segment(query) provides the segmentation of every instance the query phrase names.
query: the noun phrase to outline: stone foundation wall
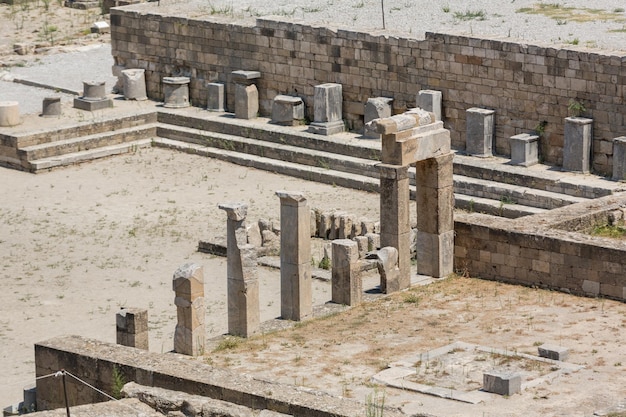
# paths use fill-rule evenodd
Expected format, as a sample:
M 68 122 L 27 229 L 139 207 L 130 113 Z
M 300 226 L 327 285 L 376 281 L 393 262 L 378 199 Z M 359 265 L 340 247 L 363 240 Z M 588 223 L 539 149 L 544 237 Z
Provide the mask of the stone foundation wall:
M 192 103 L 198 106 L 206 105 L 206 82 L 226 82 L 228 107 L 232 112 L 234 92 L 229 73 L 234 70 L 258 70 L 262 74 L 258 83 L 262 115 L 270 115 L 272 97 L 281 94 L 301 96 L 306 104 L 308 118 L 312 119 L 314 85 L 330 82 L 343 84 L 343 113 L 349 129 L 362 129 L 365 102 L 371 97 L 385 96 L 394 98 L 394 112 L 400 112 L 415 105 L 416 95 L 420 89 L 442 90 L 445 127 L 450 129 L 453 147 L 465 149 L 465 111 L 472 106 L 496 110 L 496 154 L 510 155 L 509 137 L 530 131 L 545 120 L 545 134 L 540 140 L 541 156 L 547 163 L 562 164 L 564 118 L 568 116 L 569 99 L 581 100 L 587 109 L 585 116 L 594 118 L 593 167 L 596 172 L 610 174 L 612 167 L 612 139 L 626 134 L 624 119 L 626 112 L 626 56 L 611 55 L 441 34 L 427 33 L 425 40 L 325 28 L 260 19 L 250 24 L 223 23 L 185 16 L 184 7 L 166 12 L 153 3 L 111 10 L 111 30 L 113 53 L 117 63 L 128 68 L 145 68 L 149 98 L 162 99 L 161 77 L 180 75 L 191 76 L 190 94 Z
M 112 390 L 114 366 L 122 374 L 125 382 L 134 381 L 141 385 L 168 389 L 225 401 L 259 410 L 268 410 L 296 416 L 323 417 L 360 417 L 366 414 L 366 404 L 299 387 L 263 381 L 222 369 L 212 367 L 201 362 L 174 354 L 160 354 L 76 336 L 63 336 L 35 344 L 35 363 L 37 376 L 49 375 L 63 369 L 99 389 L 111 394 Z M 65 407 L 61 377 L 49 377 L 37 380 L 37 411 Z M 66 379 L 69 406 L 106 401 L 105 397 L 67 375 Z M 400 417 L 400 413 L 385 408 L 385 416 Z
M 592 201 L 554 210 L 545 214 L 511 220 L 478 214 L 457 214 L 455 224 L 455 267 L 458 273 L 483 278 L 574 293 L 589 296 L 599 296 L 626 301 L 626 240 L 596 237 L 578 232 L 598 224 L 606 223 L 607 218 L 620 209 L 626 201 L 625 197 L 610 196 Z

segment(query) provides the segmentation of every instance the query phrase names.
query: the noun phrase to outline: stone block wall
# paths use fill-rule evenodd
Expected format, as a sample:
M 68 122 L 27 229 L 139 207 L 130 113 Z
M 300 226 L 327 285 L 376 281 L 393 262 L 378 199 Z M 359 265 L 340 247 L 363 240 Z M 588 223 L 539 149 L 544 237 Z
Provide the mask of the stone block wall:
M 599 296 L 625 301 L 626 297 L 626 241 L 592 236 L 578 231 L 606 221 L 608 216 L 624 204 L 624 197 L 611 196 L 554 210 L 545 214 L 511 220 L 478 214 L 458 213 L 455 220 L 455 267 L 458 273 L 467 274 L 471 276 L 574 293 L 589 296 Z
M 371 97 L 393 97 L 395 113 L 414 106 L 418 91 L 424 89 L 440 90 L 443 94 L 444 118 L 455 148 L 465 149 L 465 111 L 472 106 L 496 110 L 496 136 L 495 153 L 510 155 L 509 137 L 530 131 L 545 120 L 545 135 L 540 140 L 541 156 L 547 163 L 562 164 L 563 126 L 570 99 L 581 100 L 587 109 L 585 115 L 594 119 L 593 168 L 597 173 L 610 174 L 612 166 L 612 138 L 625 135 L 626 93 L 626 56 L 569 50 L 494 40 L 430 33 L 423 40 L 385 35 L 374 35 L 348 30 L 337 30 L 263 19 L 250 24 L 209 21 L 210 17 L 188 18 L 182 6 L 168 16 L 153 3 L 111 10 L 111 30 L 113 53 L 117 63 L 126 67 L 145 69 L 149 97 L 162 100 L 161 77 L 182 75 L 191 77 L 190 93 L 192 105 L 206 105 L 206 83 L 211 82 L 226 82 L 228 109 L 233 112 L 234 89 L 229 76 L 233 70 L 257 70 L 262 73 L 258 82 L 261 114 L 271 114 L 271 100 L 278 94 L 301 96 L 306 104 L 308 118 L 312 119 L 314 86 L 323 83 L 339 83 L 343 85 L 343 116 L 350 129 L 362 129 L 365 102 Z

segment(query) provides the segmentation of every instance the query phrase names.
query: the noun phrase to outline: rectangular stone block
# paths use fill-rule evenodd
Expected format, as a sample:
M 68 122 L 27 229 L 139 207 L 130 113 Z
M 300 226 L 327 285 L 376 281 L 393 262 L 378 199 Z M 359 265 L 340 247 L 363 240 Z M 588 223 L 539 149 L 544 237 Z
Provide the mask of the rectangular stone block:
M 569 349 L 561 346 L 544 344 L 538 347 L 538 355 L 541 357 L 559 361 L 564 361 L 568 359 L 569 353 Z
M 454 220 L 453 216 L 454 210 L 454 190 L 453 186 L 434 188 L 417 185 L 416 188 L 417 224 L 417 229 L 423 232 L 435 234 L 441 234 L 454 229 Z M 419 181 L 419 176 L 416 180 Z
M 442 92 L 434 90 L 419 90 L 416 101 L 417 107 L 421 108 L 427 111 L 434 113 L 437 121 L 442 121 Z
M 466 151 L 468 155 L 483 157 L 489 157 L 493 156 L 493 143 L 494 137 L 495 111 L 481 108 L 471 108 L 466 111 Z
M 563 153 L 563 169 L 576 172 L 589 173 L 591 156 L 591 146 L 593 138 L 592 133 L 592 129 L 593 119 L 578 117 L 569 117 L 565 119 Z
M 307 263 L 299 265 L 281 262 L 281 317 L 284 319 L 298 321 L 310 316 L 312 311 L 312 294 L 311 267 L 310 260 Z
M 496 372 L 496 370 L 483 374 L 483 391 L 494 393 L 496 394 L 509 396 L 521 392 L 521 376 L 518 374 Z
M 420 274 L 440 278 L 446 277 L 454 271 L 454 232 L 453 230 L 440 234 L 434 234 L 423 232 L 418 230 L 416 246 L 417 248 L 417 272 Z
M 624 136 L 613 139 L 613 164 L 612 179 L 618 181 L 626 181 L 626 136 Z
M 282 95 L 277 95 L 272 102 L 272 122 L 282 125 L 291 126 L 301 124 L 305 117 L 304 112 L 304 104 L 301 98 L 292 96 Z
M 332 301 L 339 304 L 350 305 L 355 305 L 360 303 L 362 298 L 362 282 L 360 272 L 358 266 L 358 246 L 356 242 L 348 239 L 339 239 L 332 242 Z
M 225 111 L 225 88 L 224 84 L 220 83 L 207 83 L 207 110 L 212 111 L 221 112 Z
M 254 85 L 248 85 L 236 84 L 235 89 L 235 117 L 241 119 L 252 119 L 257 117 L 259 109 L 259 97 L 257 87 Z
M 116 335 L 117 343 L 123 345 L 137 348 L 147 350 L 149 349 L 148 316 L 147 310 L 134 308 L 130 308 L 126 309 L 123 309 L 116 314 Z
M 538 163 L 538 157 L 539 135 L 521 134 L 510 137 L 511 157 L 511 162 L 513 165 L 528 166 L 534 165 Z
M 365 125 L 364 134 L 365 138 L 378 139 L 382 136 L 375 130 L 367 127 L 367 123 L 373 120 L 381 118 L 391 117 L 392 113 L 392 104 L 393 98 L 383 97 L 376 97 L 368 99 L 364 107 L 364 123 Z
M 228 313 L 228 332 L 232 335 L 242 337 L 250 337 L 258 331 L 260 324 L 259 291 L 258 279 L 250 280 L 228 279 L 227 285 Z
M 309 127 L 308 131 L 312 133 L 326 135 L 331 135 L 343 132 L 345 128 L 342 118 L 342 88 L 341 84 L 327 83 L 316 86 L 314 92 L 314 120 Z
M 383 134 L 382 137 L 383 144 L 381 158 L 384 163 L 396 165 L 407 165 L 422 160 L 437 156 L 449 154 L 451 149 L 450 144 L 450 132 L 443 128 L 443 122 L 436 122 L 428 125 L 414 127 L 409 130 L 387 135 Z

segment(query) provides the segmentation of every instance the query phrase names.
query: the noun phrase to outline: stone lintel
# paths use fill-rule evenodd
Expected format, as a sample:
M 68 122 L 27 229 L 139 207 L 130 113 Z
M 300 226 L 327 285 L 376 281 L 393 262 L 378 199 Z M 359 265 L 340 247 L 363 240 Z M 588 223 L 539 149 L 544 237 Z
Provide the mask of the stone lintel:
M 275 193 L 280 199 L 282 204 L 294 206 L 298 206 L 305 205 L 307 201 L 306 198 L 302 192 L 287 191 L 283 190 L 279 190 Z
M 241 221 L 245 219 L 247 214 L 247 204 L 243 203 L 222 203 L 218 205 L 219 209 L 226 211 L 229 220 Z
M 443 122 L 437 122 L 426 125 L 417 127 L 410 130 L 391 135 L 383 135 L 382 158 L 383 163 L 398 165 L 408 165 L 418 161 L 450 153 L 451 147 L 450 134 L 448 130 L 443 128 Z

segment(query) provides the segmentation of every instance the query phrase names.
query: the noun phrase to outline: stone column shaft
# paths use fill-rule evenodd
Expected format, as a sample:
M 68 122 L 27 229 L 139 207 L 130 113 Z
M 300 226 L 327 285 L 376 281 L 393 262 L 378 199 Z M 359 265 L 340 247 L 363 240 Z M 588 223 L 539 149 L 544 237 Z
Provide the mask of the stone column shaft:
M 410 287 L 410 231 L 409 204 L 410 196 L 408 167 L 383 164 L 379 164 L 380 178 L 380 208 L 381 224 L 380 243 L 381 247 L 391 246 L 398 250 L 398 265 L 400 270 L 397 288 L 402 289 Z
M 281 220 L 281 315 L 283 319 L 294 320 L 301 320 L 311 314 L 312 310 L 311 254 L 310 231 L 310 210 L 306 199 L 302 193 L 283 191 L 277 191 L 276 195 L 280 198 L 281 206 L 280 214 Z
M 565 119 L 564 134 L 563 161 L 563 169 L 565 170 L 585 173 L 589 173 L 590 169 L 591 155 L 591 149 L 593 137 L 592 133 L 593 119 L 578 117 L 569 117 Z
M 361 274 L 359 269 L 358 260 L 359 254 L 357 242 L 347 239 L 337 239 L 332 242 L 332 302 L 352 306 L 359 304 L 362 299 L 362 291 L 363 293 Z
M 148 317 L 148 313 L 146 309 L 130 308 L 123 308 L 116 315 L 116 336 L 117 344 L 147 350 L 149 350 Z
M 204 354 L 205 338 L 204 317 L 205 313 L 204 300 L 204 285 L 203 268 L 197 264 L 189 263 L 183 265 L 175 271 L 173 278 L 173 288 L 175 292 L 175 304 L 177 307 L 177 322 L 174 339 L 174 351 L 178 353 L 195 356 Z
M 226 211 L 227 215 L 227 286 L 228 308 L 228 328 L 229 334 L 247 338 L 259 330 L 260 323 L 259 292 L 257 273 L 256 247 L 247 243 L 247 231 L 245 220 L 248 205 L 237 203 L 235 204 L 220 204 L 219 208 Z

